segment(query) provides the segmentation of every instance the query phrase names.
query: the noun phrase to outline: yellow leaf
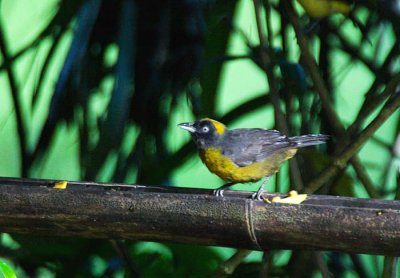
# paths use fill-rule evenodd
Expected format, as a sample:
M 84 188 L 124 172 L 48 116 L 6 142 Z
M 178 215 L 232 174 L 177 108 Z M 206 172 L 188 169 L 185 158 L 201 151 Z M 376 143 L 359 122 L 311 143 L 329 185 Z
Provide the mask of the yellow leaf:
M 66 189 L 68 184 L 68 182 L 66 181 L 62 181 L 60 182 L 56 182 L 54 186 L 53 187 L 53 188 L 58 189 Z

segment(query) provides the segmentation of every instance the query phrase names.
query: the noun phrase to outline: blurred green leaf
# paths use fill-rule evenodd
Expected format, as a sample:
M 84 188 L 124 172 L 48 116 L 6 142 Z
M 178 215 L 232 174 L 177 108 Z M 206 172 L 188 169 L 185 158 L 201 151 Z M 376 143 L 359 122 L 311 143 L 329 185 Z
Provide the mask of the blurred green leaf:
M 2 274 L 4 278 L 15 278 L 17 277 L 13 269 L 7 264 L 4 261 L 0 260 L 0 271 Z
M 222 261 L 222 257 L 213 249 L 208 247 L 200 246 L 177 244 L 170 244 L 169 246 L 173 254 L 174 272 L 179 277 L 209 277 L 215 272 L 217 267 Z

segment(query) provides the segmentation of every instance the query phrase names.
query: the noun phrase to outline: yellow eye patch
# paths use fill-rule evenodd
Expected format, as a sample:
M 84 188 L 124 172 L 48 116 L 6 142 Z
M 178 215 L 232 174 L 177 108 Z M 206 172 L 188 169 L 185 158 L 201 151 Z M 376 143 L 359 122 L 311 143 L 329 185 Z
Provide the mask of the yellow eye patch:
M 212 123 L 216 130 L 217 134 L 222 134 L 224 133 L 226 129 L 225 125 L 223 125 L 223 124 L 219 122 L 209 118 L 204 118 L 206 119 L 202 119 L 204 120 Z

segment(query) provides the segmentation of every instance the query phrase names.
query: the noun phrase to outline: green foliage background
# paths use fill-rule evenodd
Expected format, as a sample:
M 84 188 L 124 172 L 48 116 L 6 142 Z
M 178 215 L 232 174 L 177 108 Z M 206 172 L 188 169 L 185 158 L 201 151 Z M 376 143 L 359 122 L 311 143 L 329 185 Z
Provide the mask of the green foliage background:
M 340 140 L 324 112 L 314 83 L 305 64 L 283 1 L 264 1 L 261 8 L 262 24 L 269 45 L 261 48 L 253 1 L 248 0 L 234 1 L 109 1 L 1 0 L 0 8 L 0 175 L 69 180 L 93 180 L 189 187 L 215 188 L 223 183 L 202 165 L 187 134 L 177 128 L 176 124 L 206 116 L 221 120 L 230 127 L 255 127 L 280 128 L 274 113 L 277 109 L 271 102 L 270 86 L 263 68 L 260 52 L 264 51 L 271 60 L 269 67 L 280 99 L 279 107 L 284 113 L 290 135 L 319 132 L 332 134 L 332 139 L 326 146 L 299 154 L 297 159 L 304 186 L 311 181 L 347 143 Z M 359 1 L 353 12 L 365 25 L 365 30 L 356 26 L 346 17 L 336 14 L 322 20 L 311 31 L 305 31 L 312 21 L 295 2 L 295 9 L 302 16 L 296 18 L 309 42 L 308 46 L 318 63 L 334 108 L 344 128 L 351 127 L 368 100 L 373 103 L 354 130 L 346 129 L 351 140 L 356 137 L 379 112 L 388 96 L 382 93 L 388 83 L 399 77 L 399 11 L 389 6 L 399 1 Z M 139 273 L 145 277 L 208 277 L 235 251 L 229 248 L 143 242 L 120 242 L 117 248 L 108 241 L 65 238 L 42 238 L 2 233 L 1 237 L 0 256 L 12 264 L 20 277 L 123 277 Z M 275 277 L 299 276 L 318 277 L 325 275 L 324 268 L 335 277 L 375 277 L 394 272 L 400 267 L 390 259 L 379 256 L 341 254 L 331 252 L 271 251 L 265 256 L 260 252 L 254 252 L 235 270 L 234 277 L 258 277 L 260 269 L 267 265 L 269 275 Z M 360 150 L 358 154 L 376 198 L 394 199 L 399 190 L 398 179 L 399 142 L 395 151 L 395 141 L 399 134 L 399 111 L 396 111 Z M 371 197 L 371 188 L 366 189 L 366 180 L 361 180 L 351 165 L 317 193 Z M 291 188 L 300 189 L 287 162 L 269 185 L 268 190 L 285 192 Z M 233 188 L 242 190 L 256 190 L 257 185 L 242 184 Z M 117 250 L 126 250 L 129 259 L 121 257 Z

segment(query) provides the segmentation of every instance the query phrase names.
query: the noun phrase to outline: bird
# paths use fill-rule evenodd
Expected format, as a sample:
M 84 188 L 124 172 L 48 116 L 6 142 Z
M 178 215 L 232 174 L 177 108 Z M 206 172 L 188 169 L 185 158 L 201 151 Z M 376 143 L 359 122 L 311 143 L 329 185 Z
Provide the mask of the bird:
M 317 20 L 307 28 L 307 32 L 313 29 L 320 20 L 333 14 L 339 13 L 349 18 L 353 23 L 361 32 L 366 40 L 371 44 L 371 42 L 367 35 L 368 31 L 366 27 L 362 21 L 354 14 L 354 1 L 350 0 L 298 0 L 299 4 L 303 7 L 304 11 L 312 18 Z
M 276 130 L 261 128 L 247 128 L 229 129 L 223 124 L 207 117 L 191 123 L 187 122 L 178 124 L 179 127 L 189 132 L 199 151 L 199 155 L 202 161 L 210 171 L 218 176 L 226 182 L 228 182 L 215 191 L 216 196 L 223 196 L 223 190 L 232 185 L 238 183 L 256 182 L 264 178 L 264 180 L 257 192 L 252 195 L 252 199 L 262 200 L 262 195 L 266 184 L 271 176 L 278 172 L 281 164 L 294 156 L 299 148 L 321 144 L 328 140 L 329 136 L 322 134 L 312 134 L 299 136 L 289 137 Z
M 298 1 L 305 11 L 310 17 L 317 18 L 323 18 L 335 13 L 340 13 L 346 15 L 351 12 L 351 2 L 344 0 L 298 0 Z

